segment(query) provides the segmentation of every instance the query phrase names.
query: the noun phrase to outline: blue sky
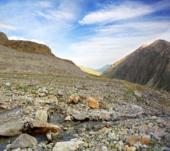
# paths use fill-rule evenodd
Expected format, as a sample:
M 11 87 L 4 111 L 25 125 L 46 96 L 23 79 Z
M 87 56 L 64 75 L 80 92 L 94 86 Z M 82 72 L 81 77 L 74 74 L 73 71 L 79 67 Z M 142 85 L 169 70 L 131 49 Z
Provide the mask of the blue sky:
M 90 67 L 97 68 L 106 64 L 110 64 L 120 59 L 130 53 L 143 44 L 147 44 L 157 39 L 161 39 L 170 40 L 170 0 L 0 0 L 0 30 L 6 33 L 10 39 L 16 39 L 31 40 L 49 45 L 53 52 L 56 56 L 73 60 L 75 63 Z

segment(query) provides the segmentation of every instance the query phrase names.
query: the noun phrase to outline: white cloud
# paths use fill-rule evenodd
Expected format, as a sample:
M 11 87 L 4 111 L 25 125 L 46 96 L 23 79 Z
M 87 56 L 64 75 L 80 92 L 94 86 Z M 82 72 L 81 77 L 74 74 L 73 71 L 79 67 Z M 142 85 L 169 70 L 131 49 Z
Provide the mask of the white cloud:
M 125 23 L 109 25 L 110 26 L 105 26 L 97 27 L 96 32 L 99 34 L 107 35 L 111 35 L 121 33 L 122 35 L 122 33 L 130 35 L 134 34 L 145 35 L 145 36 L 149 34 L 155 34 L 155 32 L 156 30 L 156 33 L 160 33 L 165 32 L 169 29 L 170 25 L 170 21 L 138 21 L 139 22 L 135 21 L 133 22 Z
M 108 6 L 103 9 L 92 12 L 83 17 L 83 19 L 78 22 L 81 24 L 90 24 L 101 23 L 105 23 L 119 20 L 128 19 L 145 15 L 149 14 L 156 11 L 161 10 L 161 9 L 170 7 L 170 5 L 167 0 L 163 0 L 163 1 L 157 3 L 153 5 L 147 5 L 142 3 L 129 1 L 129 2 L 121 4 L 122 5 L 112 5 Z
M 40 0 L 42 1 L 37 1 L 39 2 L 35 3 L 35 6 L 42 8 L 48 8 L 52 7 L 52 0 Z
M 125 24 L 115 25 L 113 25 L 108 28 L 102 28 L 98 29 L 98 33 L 97 34 L 90 37 L 79 42 L 72 43 L 72 45 L 70 45 L 71 55 L 67 56 L 68 59 L 72 59 L 74 61 L 78 64 L 83 64 L 83 65 L 92 67 L 97 68 L 104 65 L 109 63 L 111 64 L 132 52 L 136 49 L 143 44 L 147 44 L 152 42 L 155 40 L 160 39 L 164 39 L 170 41 L 170 32 L 169 28 L 170 26 L 170 22 L 166 21 L 153 21 L 155 22 L 148 21 L 144 21 L 146 22 L 133 22 Z M 136 30 L 136 35 L 135 32 L 130 32 L 130 28 L 134 30 Z M 120 35 L 122 34 L 127 34 L 125 35 Z M 118 34 L 115 33 L 118 32 Z
M 16 30 L 16 27 L 8 24 L 0 23 L 0 30 L 6 29 L 9 30 Z
M 9 36 L 9 38 L 8 36 L 9 40 L 22 40 L 35 42 L 40 44 L 44 44 L 46 45 L 48 44 L 43 41 L 35 39 L 28 39 L 23 37 L 13 36 Z
M 56 23 L 57 21 L 64 22 L 69 22 L 73 20 L 74 20 L 75 16 L 75 14 L 70 12 L 68 12 L 61 10 L 50 10 L 47 12 L 39 11 L 35 13 L 35 15 L 44 17 L 44 18 L 55 21 Z

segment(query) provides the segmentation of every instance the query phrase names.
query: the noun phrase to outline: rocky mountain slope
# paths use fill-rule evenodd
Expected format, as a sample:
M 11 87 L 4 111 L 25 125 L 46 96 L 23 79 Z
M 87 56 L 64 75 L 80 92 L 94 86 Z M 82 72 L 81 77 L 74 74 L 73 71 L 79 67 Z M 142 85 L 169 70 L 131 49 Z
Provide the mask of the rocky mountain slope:
M 163 40 L 158 40 L 154 42 L 147 46 L 142 46 L 139 48 L 134 52 L 115 65 L 113 63 L 112 67 L 105 71 L 104 75 L 111 78 L 116 78 L 125 80 L 141 84 L 145 84 L 170 91 L 170 42 Z
M 28 41 L 24 41 L 8 40 L 7 36 L 3 33 L 0 33 L 0 72 L 15 72 L 19 73 L 44 74 L 49 74 L 69 76 L 78 76 L 76 77 L 82 76 L 86 76 L 86 74 L 79 69 L 74 63 L 68 60 L 61 59 L 57 57 L 54 56 L 51 52 L 50 48 L 44 45 Z
M 170 147 L 169 139 L 170 137 L 170 95 L 168 92 L 158 91 L 142 86 L 124 81 L 92 78 L 75 78 L 59 76 L 46 75 L 12 74 L 0 74 L 0 150 L 4 150 L 6 149 L 11 151 L 22 150 L 51 151 L 136 151 L 167 151 Z
M 48 53 L 41 53 L 30 50 L 26 52 L 10 48 L 4 44 L 7 38 L 4 33 L 0 38 L 1 42 L 0 49 L 0 151 L 166 151 L 170 149 L 170 93 L 162 90 L 155 90 L 146 86 L 142 86 L 138 84 L 134 84 L 126 81 L 94 76 L 88 76 L 84 73 L 70 61 L 58 58 Z M 20 44 L 19 48 L 24 47 Z

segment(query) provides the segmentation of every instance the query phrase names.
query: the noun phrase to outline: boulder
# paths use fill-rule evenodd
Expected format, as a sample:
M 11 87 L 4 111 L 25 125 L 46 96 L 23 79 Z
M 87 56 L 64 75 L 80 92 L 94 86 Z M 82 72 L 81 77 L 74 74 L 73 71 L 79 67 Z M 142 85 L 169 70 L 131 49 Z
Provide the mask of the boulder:
M 93 109 L 99 109 L 99 104 L 98 100 L 94 99 L 96 98 L 90 97 L 88 98 L 87 99 L 88 107 L 92 108 Z
M 27 148 L 31 148 L 36 149 L 38 145 L 38 144 L 37 140 L 33 137 L 27 134 L 22 134 L 18 137 L 17 137 L 15 141 L 13 142 L 12 143 L 8 148 L 8 150 L 20 148 L 21 149 Z
M 0 136 L 15 136 L 22 133 L 22 129 L 24 126 L 24 122 L 21 120 L 20 120 L 14 119 L 16 120 L 7 121 L 9 122 L 4 122 L 4 123 L 0 125 Z
M 41 121 L 35 120 L 31 121 L 27 121 L 29 122 L 25 123 L 25 131 L 31 134 L 46 134 L 50 132 L 55 133 L 59 132 L 60 128 L 59 126 L 49 123 Z
M 71 103 L 78 104 L 76 103 L 80 102 L 80 96 L 71 95 L 69 98 L 69 103 Z
M 76 111 L 73 112 L 72 115 L 75 120 L 81 120 L 79 121 L 88 120 L 86 119 L 91 120 L 109 120 L 111 117 L 111 113 L 105 110 L 101 109 L 100 110 L 94 109 L 96 110 L 86 111 L 82 112 Z

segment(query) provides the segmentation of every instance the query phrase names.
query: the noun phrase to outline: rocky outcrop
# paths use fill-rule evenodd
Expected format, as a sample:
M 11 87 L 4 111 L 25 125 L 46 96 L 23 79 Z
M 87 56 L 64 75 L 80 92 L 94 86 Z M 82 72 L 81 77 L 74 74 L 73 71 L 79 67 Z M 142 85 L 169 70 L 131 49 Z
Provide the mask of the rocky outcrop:
M 4 45 L 10 48 L 14 49 L 18 51 L 32 53 L 34 53 L 48 55 L 52 55 L 51 50 L 48 46 L 41 44 L 40 44 L 33 42 L 29 41 L 15 40 L 8 40 Z
M 0 32 L 0 43 L 1 45 L 5 44 L 8 40 L 7 36 L 2 32 Z
M 141 84 L 145 84 L 170 91 L 170 84 L 169 86 L 170 80 L 170 42 L 163 40 L 158 40 L 147 46 L 142 46 L 139 48 L 134 52 L 128 56 L 122 61 L 115 66 L 113 63 L 112 67 L 105 71 L 104 75 L 111 78 L 116 78 L 126 80 L 132 82 Z
M 0 45 L 6 46 L 6 47 L 14 49 L 18 51 L 32 53 L 34 53 L 48 55 L 54 55 L 51 53 L 51 49 L 48 46 L 41 44 L 36 43 L 31 41 L 15 40 L 8 40 L 7 36 L 4 34 L 6 33 L 0 32 Z

